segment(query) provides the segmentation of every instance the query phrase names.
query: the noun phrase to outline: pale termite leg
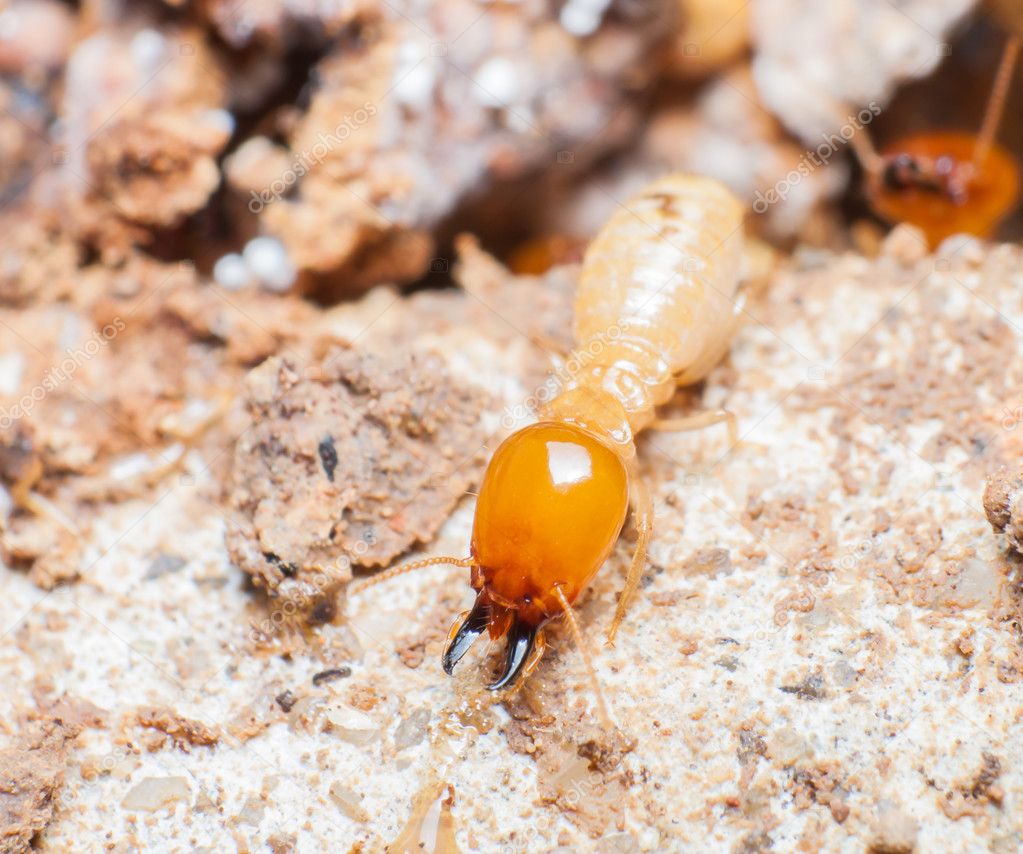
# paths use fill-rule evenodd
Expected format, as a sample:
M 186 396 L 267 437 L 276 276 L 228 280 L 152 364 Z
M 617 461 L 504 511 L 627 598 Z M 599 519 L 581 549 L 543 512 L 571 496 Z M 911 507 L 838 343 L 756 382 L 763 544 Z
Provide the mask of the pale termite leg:
M 529 336 L 531 342 L 537 347 L 545 351 L 553 360 L 556 359 L 563 363 L 571 354 L 571 350 L 566 350 L 563 342 L 557 340 L 551 336 L 541 333 L 534 333 Z
M 179 473 L 184 468 L 188 455 L 198 446 L 201 441 L 228 413 L 235 399 L 232 394 L 224 393 L 219 395 L 215 408 L 201 424 L 191 431 L 171 435 L 181 443 L 181 451 L 172 461 L 163 463 L 139 475 L 140 483 L 147 487 L 152 487 L 171 475 Z
M 648 491 L 639 474 L 637 465 L 633 459 L 629 466 L 629 477 L 630 499 L 638 534 L 636 546 L 623 590 L 620 595 L 616 610 L 606 641 L 608 646 L 612 646 L 621 623 L 624 619 L 629 603 L 637 588 L 646 564 L 646 558 L 653 520 L 653 505 Z
M 532 344 L 544 352 L 549 362 L 549 376 L 564 372 L 565 364 L 571 356 L 571 351 L 565 349 L 562 343 L 545 334 L 531 334 L 529 338 Z
M 611 717 L 594 667 L 589 649 L 574 613 L 569 602 L 562 589 L 561 584 L 556 584 L 554 589 L 570 627 L 577 647 L 583 659 L 595 696 L 602 724 L 608 732 L 613 732 L 617 729 Z
M 730 445 L 735 446 L 739 443 L 737 420 L 735 414 L 725 409 L 716 409 L 698 412 L 688 416 L 666 419 L 656 419 L 649 425 L 649 429 L 666 432 L 683 432 L 701 430 L 724 422 L 727 426 Z
M 42 495 L 33 491 L 33 487 L 41 479 L 44 468 L 41 459 L 35 458 L 26 470 L 10 488 L 10 494 L 14 505 L 34 515 L 54 521 L 74 536 L 82 536 L 81 532 L 73 522 L 54 504 Z
M 529 657 L 524 664 L 521 678 L 524 680 L 536 669 L 542 659 L 547 647 L 547 642 L 544 629 L 542 627 L 537 630 L 534 640 L 533 648 Z
M 470 557 L 461 558 L 446 556 L 440 556 L 420 560 L 394 567 L 367 578 L 361 579 L 351 584 L 348 589 L 348 596 L 357 595 L 370 587 L 415 570 L 431 566 L 446 564 L 461 567 L 472 567 L 472 561 Z
M 735 315 L 737 322 L 743 313 L 746 301 L 760 299 L 767 291 L 779 262 L 779 253 L 765 241 L 755 237 L 748 237 L 746 241 L 742 270 L 743 280 L 739 286 Z

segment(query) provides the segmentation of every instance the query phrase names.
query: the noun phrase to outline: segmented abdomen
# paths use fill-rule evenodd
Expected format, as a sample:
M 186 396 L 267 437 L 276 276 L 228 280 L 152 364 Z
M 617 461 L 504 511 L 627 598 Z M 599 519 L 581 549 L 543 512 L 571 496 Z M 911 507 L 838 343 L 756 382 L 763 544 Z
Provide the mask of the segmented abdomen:
M 742 260 L 742 205 L 730 190 L 712 178 L 674 173 L 654 182 L 615 213 L 589 246 L 584 259 L 575 306 L 575 336 L 577 344 L 570 377 L 563 392 L 548 405 L 544 417 L 584 424 L 620 444 L 631 446 L 632 436 L 653 419 L 655 407 L 668 400 L 678 384 L 698 381 L 714 366 L 729 346 L 737 315 L 736 295 Z

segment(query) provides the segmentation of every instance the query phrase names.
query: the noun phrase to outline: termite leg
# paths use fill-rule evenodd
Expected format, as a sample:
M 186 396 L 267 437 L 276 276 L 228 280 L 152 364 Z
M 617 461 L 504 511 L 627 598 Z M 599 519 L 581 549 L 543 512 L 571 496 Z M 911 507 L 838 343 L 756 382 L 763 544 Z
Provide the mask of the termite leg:
M 171 461 L 164 461 L 148 471 L 142 472 L 134 479 L 120 487 L 129 491 L 134 489 L 151 488 L 166 478 L 181 471 L 186 464 L 189 453 L 194 450 L 214 426 L 228 413 L 235 398 L 227 393 L 221 393 L 218 397 L 214 410 L 200 425 L 190 432 L 179 433 L 168 431 L 181 445 L 181 452 Z
M 636 546 L 623 590 L 620 595 L 615 614 L 606 639 L 607 646 L 613 646 L 618 629 L 625 616 L 628 605 L 637 588 L 645 566 L 648 545 L 651 533 L 653 518 L 653 505 L 648 491 L 639 474 L 637 465 L 633 459 L 629 467 L 630 499 L 638 533 Z
M 10 488 L 10 494 L 14 505 L 34 515 L 54 521 L 74 536 L 82 536 L 75 524 L 54 504 L 48 499 L 32 490 L 42 476 L 44 467 L 40 458 L 34 458 L 26 470 Z
M 699 430 L 721 423 L 726 423 L 730 444 L 734 446 L 739 442 L 737 420 L 735 414 L 725 409 L 717 409 L 700 412 L 687 416 L 669 419 L 655 419 L 648 427 L 653 430 L 681 432 Z
M 452 675 L 454 667 L 461 659 L 475 640 L 487 629 L 490 618 L 490 607 L 485 595 L 479 594 L 472 609 L 462 613 L 453 625 L 449 637 L 449 642 L 442 659 L 442 665 L 446 674 Z
M 558 373 L 564 370 L 564 366 L 570 355 L 570 351 L 565 349 L 563 343 L 544 333 L 534 333 L 529 336 L 531 343 L 545 354 L 548 360 L 550 373 Z
M 609 732 L 613 732 L 616 728 L 611 718 L 592 660 L 592 656 L 571 606 L 560 585 L 556 585 L 554 589 L 559 601 L 587 670 L 595 696 L 602 725 Z
M 547 647 L 546 635 L 542 627 L 537 630 L 534 641 L 533 649 L 522 670 L 521 678 L 524 680 L 536 669 L 542 659 Z
M 540 349 L 544 350 L 552 360 L 556 360 L 559 364 L 564 362 L 570 356 L 570 350 L 565 349 L 564 343 L 545 333 L 532 333 L 529 337 L 532 344 Z

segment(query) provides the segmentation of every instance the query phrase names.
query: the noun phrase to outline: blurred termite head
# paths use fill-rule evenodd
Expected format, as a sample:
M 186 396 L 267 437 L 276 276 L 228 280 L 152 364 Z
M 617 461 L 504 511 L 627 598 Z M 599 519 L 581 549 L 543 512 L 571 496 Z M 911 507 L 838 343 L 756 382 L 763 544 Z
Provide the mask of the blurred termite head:
M 621 531 L 628 510 L 629 488 L 625 464 L 615 451 L 591 433 L 575 425 L 557 422 L 541 422 L 516 431 L 498 447 L 486 469 L 478 498 L 472 537 L 472 587 L 478 591 L 474 608 L 459 617 L 452 629 L 442 664 L 449 675 L 475 639 L 486 631 L 494 639 L 507 635 L 507 653 L 504 674 L 488 688 L 501 690 L 534 667 L 543 653 L 542 625 L 572 603 L 605 561 Z
M 923 229 L 932 248 L 947 237 L 957 233 L 965 233 L 984 238 L 990 237 L 1001 222 L 1019 202 L 1019 168 L 1014 158 L 995 141 L 1012 83 L 1023 36 L 1023 11 L 1018 0 L 993 0 L 992 7 L 1009 33 L 994 77 L 980 128 L 975 133 L 940 129 L 913 134 L 897 141 L 878 156 L 868 141 L 859 141 L 858 153 L 868 174 L 868 198 L 875 212 L 892 222 L 908 222 Z
M 883 166 L 870 180 L 868 189 L 871 205 L 878 214 L 892 222 L 908 222 L 922 229 L 933 248 L 951 234 L 964 233 L 987 238 L 1018 203 L 1019 173 L 1014 159 L 1000 146 L 993 143 L 977 157 L 977 136 L 964 132 L 940 131 L 917 134 L 902 139 L 882 153 Z

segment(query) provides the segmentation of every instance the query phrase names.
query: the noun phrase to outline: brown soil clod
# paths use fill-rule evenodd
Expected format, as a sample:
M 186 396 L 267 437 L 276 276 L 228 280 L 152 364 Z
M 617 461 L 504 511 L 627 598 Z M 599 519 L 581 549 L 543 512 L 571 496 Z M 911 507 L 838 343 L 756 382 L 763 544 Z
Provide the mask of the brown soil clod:
M 938 804 L 949 819 L 956 820 L 965 816 L 978 817 L 984 816 L 988 805 L 1001 806 L 1006 792 L 998 782 L 1003 772 L 1001 759 L 986 751 L 982 756 L 981 765 L 975 775 L 951 789 L 938 799 Z
M 1013 470 L 1003 467 L 988 479 L 983 496 L 983 505 L 988 520 L 996 533 L 1005 534 L 1010 545 L 1018 551 L 1023 552 L 1023 479 L 1023 471 Z
M 28 850 L 32 840 L 52 819 L 58 798 L 63 788 L 69 745 L 82 729 L 81 724 L 50 718 L 36 723 L 7 749 L 0 752 L 0 853 L 11 854 Z
M 136 718 L 140 726 L 157 730 L 168 736 L 176 747 L 187 752 L 188 746 L 213 746 L 219 742 L 220 736 L 217 731 L 200 722 L 183 716 L 169 708 L 146 707 L 139 709 Z
M 289 601 L 308 617 L 333 615 L 331 607 L 323 608 L 350 579 L 353 566 L 385 566 L 414 545 L 431 539 L 480 472 L 485 450 L 480 416 L 489 399 L 482 390 L 454 378 L 439 355 L 410 354 L 388 357 L 370 355 L 349 348 L 332 350 L 322 361 L 301 365 L 290 358 L 272 358 L 250 374 L 245 403 L 252 422 L 236 446 L 231 501 L 237 516 L 226 537 L 232 559 L 271 595 Z

